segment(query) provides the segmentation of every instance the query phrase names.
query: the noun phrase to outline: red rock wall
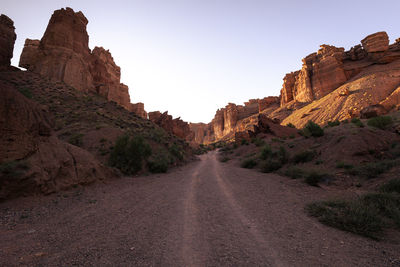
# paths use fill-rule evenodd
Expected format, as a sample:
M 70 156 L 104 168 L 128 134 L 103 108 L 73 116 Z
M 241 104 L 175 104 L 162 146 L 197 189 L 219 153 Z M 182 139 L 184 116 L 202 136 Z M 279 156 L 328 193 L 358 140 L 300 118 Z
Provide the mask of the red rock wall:
M 8 17 L 5 15 L 1 14 L 0 19 L 0 67 L 3 66 L 10 66 L 13 55 L 14 44 L 16 39 L 15 29 L 13 21 Z
M 361 41 L 362 45 L 358 45 L 345 52 L 343 48 L 339 48 L 328 45 L 322 45 L 318 52 L 311 54 L 303 59 L 303 65 L 300 71 L 290 73 L 285 76 L 281 93 L 281 107 L 292 101 L 307 103 L 322 98 L 345 83 L 360 72 L 364 68 L 369 66 L 374 63 L 378 63 L 382 64 L 391 62 L 400 56 L 388 53 L 389 45 L 389 41 L 386 32 L 379 32 L 368 36 Z
M 52 79 L 63 81 L 81 91 L 97 93 L 107 99 L 116 103 L 133 112 L 139 111 L 138 115 L 144 117 L 145 111 L 141 109 L 141 105 L 136 107 L 131 106 L 128 86 L 120 83 L 120 78 L 121 72 L 120 67 L 116 65 L 110 52 L 101 47 L 95 47 L 91 52 L 88 46 L 89 38 L 86 29 L 88 21 L 82 12 L 75 12 L 70 8 L 55 10 L 52 16 L 45 32 L 41 40 L 33 40 L 27 39 L 21 56 L 19 66 Z
M 184 121 L 179 118 L 173 119 L 172 115 L 168 115 L 168 111 L 162 113 L 158 111 L 153 111 L 155 112 L 149 112 L 148 114 L 150 122 L 151 121 L 158 125 L 168 132 L 169 132 L 185 140 L 193 140 L 194 138 L 194 133 L 192 132 L 188 123 Z

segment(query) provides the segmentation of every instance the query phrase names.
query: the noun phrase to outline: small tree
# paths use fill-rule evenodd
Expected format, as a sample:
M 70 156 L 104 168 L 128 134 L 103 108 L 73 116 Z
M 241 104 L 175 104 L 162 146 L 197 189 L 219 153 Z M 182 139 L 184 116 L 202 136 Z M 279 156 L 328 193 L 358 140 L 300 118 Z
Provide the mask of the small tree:
M 130 139 L 128 135 L 125 135 L 118 138 L 112 151 L 110 155 L 109 162 L 110 165 L 119 169 L 125 174 L 132 174 L 136 173 L 142 169 L 143 163 L 152 153 L 150 145 L 148 144 L 142 136 L 136 136 Z
M 315 123 L 310 120 L 307 123 L 303 129 L 303 131 L 307 137 L 308 134 L 314 137 L 319 137 L 324 135 L 324 131 L 319 125 Z

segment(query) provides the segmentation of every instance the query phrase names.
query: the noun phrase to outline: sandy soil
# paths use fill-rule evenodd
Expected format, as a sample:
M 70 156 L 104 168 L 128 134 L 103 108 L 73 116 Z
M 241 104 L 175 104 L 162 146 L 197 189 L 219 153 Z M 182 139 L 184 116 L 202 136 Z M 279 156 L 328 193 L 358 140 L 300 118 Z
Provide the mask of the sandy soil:
M 378 242 L 325 226 L 305 214 L 304 205 L 311 201 L 335 197 L 342 192 L 319 188 L 314 188 L 302 183 L 272 174 L 265 174 L 236 167 L 231 163 L 221 163 L 216 160 L 216 151 L 202 156 L 200 160 L 166 174 L 119 179 L 108 183 L 79 188 L 55 195 L 15 199 L 0 204 L 0 266 L 7 266 L 212 266 L 400 266 L 400 241 L 389 234 L 389 239 Z

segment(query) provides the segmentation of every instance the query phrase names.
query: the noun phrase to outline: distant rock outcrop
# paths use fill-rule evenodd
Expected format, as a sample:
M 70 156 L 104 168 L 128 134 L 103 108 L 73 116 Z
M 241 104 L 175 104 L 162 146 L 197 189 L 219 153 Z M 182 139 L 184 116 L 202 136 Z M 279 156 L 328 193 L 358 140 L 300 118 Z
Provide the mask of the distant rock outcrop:
M 279 107 L 279 97 L 266 97 L 262 99 L 251 99 L 242 105 L 238 105 L 230 103 L 223 108 L 217 110 L 215 115 L 211 122 L 207 124 L 201 123 L 194 123 L 189 125 L 194 134 L 194 141 L 197 143 L 204 143 L 206 144 L 223 139 L 229 139 L 234 137 L 236 132 L 243 132 L 249 130 L 254 130 L 253 126 L 257 124 L 257 119 L 253 116 L 257 116 L 260 113 L 268 113 Z
M 179 118 L 173 119 L 173 117 L 167 113 L 169 112 L 167 111 L 163 113 L 162 113 L 158 111 L 153 111 L 155 112 L 148 112 L 149 120 L 153 122 L 172 134 L 185 140 L 193 140 L 193 133 L 190 128 L 189 123 L 188 123 L 184 121 Z
M 321 47 L 317 53 L 310 54 L 310 55 L 303 59 L 303 68 L 299 71 L 290 73 L 285 76 L 283 87 L 281 91 L 281 106 L 292 101 L 305 102 L 309 102 L 321 98 L 339 86 L 346 82 L 348 78 L 343 66 L 343 58 L 345 57 L 344 48 L 337 48 L 333 46 L 325 45 L 321 45 Z
M 13 53 L 14 45 L 16 38 L 14 23 L 10 18 L 5 15 L 1 14 L 0 19 L 0 68 L 2 68 L 10 66 L 11 60 L 12 56 L 13 58 Z
M 88 21 L 82 12 L 75 12 L 70 8 L 55 10 L 52 16 L 45 32 L 41 40 L 36 40 L 26 39 L 24 48 L 20 58 L 19 66 L 31 71 L 52 79 L 63 81 L 81 91 L 88 92 L 94 92 L 104 97 L 110 101 L 113 101 L 130 111 L 135 112 L 139 110 L 138 106 L 133 106 L 130 102 L 129 88 L 120 82 L 120 67 L 116 65 L 110 52 L 101 47 L 95 47 L 91 52 L 88 46 L 89 38 L 86 28 Z M 144 117 L 144 109 L 137 114 Z

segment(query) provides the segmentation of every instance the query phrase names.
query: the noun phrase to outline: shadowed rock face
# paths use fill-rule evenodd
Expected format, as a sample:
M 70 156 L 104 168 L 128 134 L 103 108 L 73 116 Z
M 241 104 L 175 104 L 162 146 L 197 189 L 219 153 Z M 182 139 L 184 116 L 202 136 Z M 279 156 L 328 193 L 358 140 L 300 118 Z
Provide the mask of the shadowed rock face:
M 16 38 L 15 29 L 13 21 L 8 17 L 5 15 L 1 14 L 0 19 L 0 67 L 5 66 L 10 66 L 11 58 L 13 57 L 13 53 L 14 45 Z
M 158 111 L 153 111 L 155 112 L 149 112 L 148 114 L 150 122 L 151 121 L 158 125 L 167 131 L 185 140 L 189 140 L 190 141 L 194 139 L 194 135 L 190 128 L 188 123 L 184 121 L 179 118 L 173 119 L 173 117 L 167 113 L 169 112 L 167 111 L 163 113 L 162 113 Z
M 70 8 L 55 10 L 52 16 L 45 32 L 41 40 L 36 40 L 26 39 L 24 48 L 20 58 L 19 66 L 52 79 L 63 81 L 81 91 L 88 92 L 94 92 L 122 106 L 128 110 L 136 113 L 140 116 L 145 117 L 145 111 L 140 106 L 134 106 L 130 103 L 129 88 L 120 82 L 121 68 L 116 65 L 110 52 L 101 47 L 95 47 L 91 52 L 88 46 L 89 38 L 86 28 L 88 21 L 82 12 L 75 12 Z
M 47 112 L 42 110 L 39 105 L 25 97 L 15 88 L 0 82 L 0 131 L 0 163 L 25 161 L 27 165 L 23 173 L 11 175 L 1 173 L 0 186 L 0 200 L 25 194 L 40 193 L 49 194 L 69 187 L 73 185 L 90 183 L 103 178 L 115 176 L 103 166 L 88 152 L 59 140 L 52 132 L 52 123 Z

